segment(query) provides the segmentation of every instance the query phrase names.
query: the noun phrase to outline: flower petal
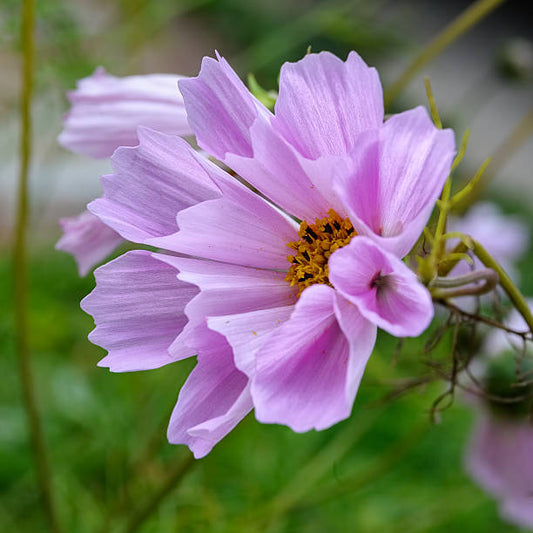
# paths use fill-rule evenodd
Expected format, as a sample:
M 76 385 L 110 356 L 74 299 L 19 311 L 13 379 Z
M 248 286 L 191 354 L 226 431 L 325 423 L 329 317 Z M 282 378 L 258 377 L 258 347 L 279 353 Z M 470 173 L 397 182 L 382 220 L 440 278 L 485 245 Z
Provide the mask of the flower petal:
M 297 225 L 256 194 L 247 189 L 234 180 L 234 183 L 226 183 L 223 191 L 224 197 L 203 202 L 180 212 L 177 219 L 180 231 L 170 236 L 149 241 L 150 244 L 175 252 L 238 265 L 266 269 L 288 270 L 287 257 L 290 251 L 286 244 L 297 239 Z
M 434 309 L 429 291 L 418 281 L 415 274 L 400 260 L 395 256 L 382 250 L 367 237 L 354 237 L 348 245 L 334 252 L 329 260 L 329 278 L 334 287 L 348 300 L 357 306 L 362 315 L 375 324 L 395 336 L 418 336 L 427 328 L 433 317 Z
M 330 207 L 308 176 L 299 161 L 297 153 L 286 141 L 275 132 L 269 122 L 257 119 L 250 129 L 251 144 L 253 151 L 253 157 L 246 157 L 230 153 L 226 154 L 224 162 L 273 202 L 291 214 L 301 219 L 310 220 L 324 216 Z
M 181 80 L 179 86 L 184 98 L 189 122 L 196 135 L 198 144 L 212 155 L 223 161 L 227 152 L 250 157 L 252 153 L 249 130 L 256 118 L 260 115 L 266 117 L 271 114 L 264 107 L 248 90 L 224 58 L 217 55 L 217 60 L 206 56 L 203 60 L 199 75 L 195 78 Z
M 318 54 L 309 54 L 296 63 L 285 63 L 281 70 L 279 95 L 275 108 L 274 126 L 302 155 L 310 159 L 315 159 L 324 155 L 340 155 L 348 153 L 353 149 L 357 135 L 364 130 L 380 127 L 384 115 L 382 90 L 377 70 L 368 67 L 358 54 L 351 52 L 345 62 L 328 52 L 322 52 Z
M 287 425 L 296 432 L 303 432 L 314 428 L 318 430 L 324 429 L 349 416 L 353 404 L 346 398 L 346 384 L 349 355 L 349 344 L 336 319 L 334 302 L 335 291 L 326 285 L 313 285 L 303 292 L 290 319 L 277 329 L 258 352 L 256 359 L 256 374 L 252 381 L 252 396 L 258 420 L 265 423 L 278 423 Z
M 177 230 L 176 215 L 181 210 L 204 200 L 219 196 L 218 189 L 210 178 L 208 162 L 204 165 L 198 162 L 198 156 L 185 141 L 178 137 L 139 127 L 139 146 L 132 148 L 119 148 L 112 157 L 114 174 L 102 178 L 104 196 L 90 203 L 88 208 L 108 225 L 130 241 L 144 243 L 151 238 L 173 233 Z
M 79 81 L 76 90 L 67 94 L 71 104 L 71 110 L 65 115 L 64 128 L 58 139 L 59 143 L 71 151 L 97 158 L 107 158 L 120 146 L 133 146 L 137 144 L 137 127 L 141 125 L 181 136 L 192 135 L 192 131 L 188 123 L 182 98 L 178 89 L 179 76 L 171 74 L 157 74 L 119 78 L 106 73 L 103 68 L 98 68 L 92 75 Z
M 172 413 L 167 435 L 172 444 L 187 444 L 197 459 L 208 454 L 216 443 L 234 428 L 237 424 L 253 407 L 246 376 L 235 368 L 231 349 L 223 337 L 204 327 L 199 337 L 199 347 L 198 362 L 180 392 L 177 403 Z
M 213 330 L 225 336 L 232 347 L 236 366 L 250 378 L 255 374 L 255 356 L 273 331 L 284 323 L 290 316 L 295 306 L 290 306 L 265 309 L 245 313 L 211 317 L 208 320 L 208 327 Z
M 336 178 L 335 188 L 339 197 L 343 198 L 351 220 L 358 233 L 369 236 L 383 248 L 401 257 L 407 254 L 421 234 L 449 173 L 454 152 L 454 135 L 452 130 L 439 130 L 432 124 L 425 108 L 419 107 L 391 117 L 381 129 L 365 132 L 359 136 L 353 154 L 353 170 L 349 173 L 344 173 Z
M 79 275 L 84 276 L 97 264 L 102 261 L 123 242 L 122 237 L 106 225 L 97 217 L 88 211 L 84 211 L 77 216 L 59 219 L 63 231 L 63 235 L 57 243 L 55 248 L 69 253 L 74 257 L 78 265 Z
M 110 353 L 99 362 L 99 366 L 104 366 L 115 372 L 142 370 L 161 367 L 174 361 L 168 353 L 168 347 L 181 331 L 187 320 L 184 314 L 184 307 L 198 291 L 195 287 L 176 279 L 176 270 L 158 259 L 162 256 L 146 251 L 133 251 L 125 254 L 96 270 L 95 275 L 97 286 L 82 302 L 82 309 L 93 316 L 96 327 L 89 336 L 90 341 L 101 346 Z M 194 350 L 182 357 L 194 355 Z
M 334 304 L 336 317 L 342 331 L 348 340 L 350 347 L 350 354 L 348 364 L 345 391 L 347 402 L 353 403 L 355 398 L 369 358 L 375 345 L 377 333 L 377 327 L 371 322 L 365 319 L 359 311 L 356 306 L 339 294 L 337 294 Z

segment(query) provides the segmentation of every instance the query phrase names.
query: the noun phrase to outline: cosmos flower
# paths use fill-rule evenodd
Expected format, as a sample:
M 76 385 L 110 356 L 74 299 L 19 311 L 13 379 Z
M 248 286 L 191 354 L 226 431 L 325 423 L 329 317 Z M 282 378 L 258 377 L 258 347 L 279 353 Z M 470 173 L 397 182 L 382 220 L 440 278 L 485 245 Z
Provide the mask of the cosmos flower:
M 466 457 L 466 467 L 472 478 L 488 493 L 498 500 L 502 518 L 518 526 L 533 530 L 533 425 L 527 417 L 517 418 L 498 415 L 486 409 L 479 408 L 475 425 L 471 437 Z
M 502 403 L 485 396 L 469 398 L 469 404 L 477 415 L 465 456 L 465 468 L 475 482 L 498 501 L 500 513 L 503 519 L 524 528 L 533 529 L 533 425 L 531 419 L 531 410 L 533 406 L 533 390 L 530 381 L 532 366 L 533 345 L 529 340 L 525 348 L 519 338 L 500 330 L 494 330 L 486 338 L 482 352 L 486 357 L 484 361 L 478 362 L 476 370 L 478 381 L 482 382 L 492 397 L 505 397 L 514 401 L 507 403 Z M 517 331 L 528 331 L 528 325 L 514 308 L 505 322 L 507 326 Z M 522 386 L 517 381 L 517 363 L 514 356 L 521 354 Z M 533 300 L 529 300 L 528 305 L 533 309 Z
M 114 371 L 150 369 L 197 353 L 199 362 L 182 388 L 167 431 L 170 442 L 187 444 L 198 458 L 205 454 L 253 408 L 260 422 L 284 424 L 299 432 L 326 428 L 349 416 L 379 327 L 396 336 L 420 336 L 434 315 L 430 294 L 402 260 L 419 238 L 448 174 L 454 153 L 454 136 L 450 130 L 437 130 L 422 107 L 393 116 L 384 122 L 382 91 L 377 72 L 352 51 L 345 62 L 324 51 L 282 66 L 279 95 L 273 115 L 252 96 L 223 57 L 204 58 L 199 76 L 179 82 L 190 123 L 200 147 L 233 171 L 228 173 L 195 151 L 180 138 L 142 129 L 138 148 L 120 148 L 112 158 L 114 174 L 103 179 L 104 196 L 88 205 L 91 212 L 129 241 L 159 247 L 161 253 L 131 252 L 96 271 L 97 287 L 81 304 L 97 323 L 91 339 L 110 353 L 100 364 Z
M 145 126 L 182 136 L 191 136 L 192 132 L 188 124 L 182 97 L 178 89 L 178 81 L 182 76 L 167 74 L 158 74 L 131 76 L 121 78 L 110 75 L 101 66 L 90 76 L 79 81 L 76 90 L 67 93 L 71 108 L 64 118 L 64 128 L 58 138 L 59 143 L 70 151 L 95 158 L 107 158 L 120 146 L 133 146 L 138 144 L 137 126 Z M 63 233 L 55 248 L 74 255 L 80 275 L 85 275 L 97 264 L 107 257 L 124 239 L 89 212 L 84 212 L 76 216 L 64 218 L 60 221 Z

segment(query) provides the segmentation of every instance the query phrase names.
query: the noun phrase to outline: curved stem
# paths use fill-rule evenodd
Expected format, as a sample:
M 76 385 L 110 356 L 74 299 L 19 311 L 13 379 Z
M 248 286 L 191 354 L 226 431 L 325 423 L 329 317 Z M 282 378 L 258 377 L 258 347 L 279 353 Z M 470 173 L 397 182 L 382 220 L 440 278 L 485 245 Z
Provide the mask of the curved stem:
M 417 55 L 400 76 L 385 92 L 384 99 L 387 108 L 418 72 L 464 33 L 479 22 L 487 15 L 502 3 L 505 0 L 479 0 L 472 4 L 439 33 L 429 44 L 425 46 L 419 55 Z
M 36 395 L 28 339 L 26 259 L 26 247 L 29 205 L 28 182 L 32 144 L 31 104 L 33 91 L 35 9 L 34 0 L 24 0 L 22 4 L 22 13 L 21 38 L 23 50 L 22 86 L 20 108 L 21 131 L 20 138 L 20 164 L 13 255 L 14 302 L 16 350 L 18 355 L 20 377 L 22 388 L 23 399 L 27 413 L 31 443 L 36 464 L 37 475 L 41 497 L 50 528 L 55 533 L 61 532 L 52 491 L 51 473 Z
M 517 310 L 523 317 L 531 332 L 533 333 L 533 316 L 524 297 L 509 276 L 501 266 L 485 249 L 480 243 L 473 239 L 472 240 L 472 249 L 474 253 L 486 267 L 495 271 L 499 277 L 499 283 L 506 293 Z
M 126 533 L 135 533 L 145 522 L 158 507 L 163 500 L 179 485 L 187 473 L 197 462 L 191 453 L 182 461 L 176 465 L 169 475 L 164 483 L 146 504 L 133 514 L 126 527 Z

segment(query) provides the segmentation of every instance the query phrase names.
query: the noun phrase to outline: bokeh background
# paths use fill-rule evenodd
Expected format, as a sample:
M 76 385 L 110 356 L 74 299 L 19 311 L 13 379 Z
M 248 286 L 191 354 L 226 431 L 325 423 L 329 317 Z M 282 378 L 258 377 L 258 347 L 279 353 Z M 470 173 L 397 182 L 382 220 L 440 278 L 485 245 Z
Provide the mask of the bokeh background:
M 298 435 L 283 427 L 260 425 L 250 416 L 206 457 L 190 467 L 180 483 L 172 483 L 190 452 L 166 443 L 165 428 L 179 388 L 195 362 L 186 361 L 154 371 L 119 375 L 95 367 L 104 352 L 86 341 L 93 322 L 79 308 L 79 302 L 94 286 L 92 274 L 80 280 L 72 258 L 52 249 L 60 234 L 57 218 L 78 213 L 86 202 L 99 195 L 99 176 L 109 171 L 109 163 L 70 154 L 56 144 L 67 102 L 64 93 L 101 64 L 115 76 L 159 72 L 196 75 L 203 55 L 223 54 L 242 77 L 252 72 L 265 89 L 276 89 L 280 64 L 300 58 L 307 50 L 329 50 L 343 57 L 353 48 L 379 70 L 384 86 L 390 85 L 431 38 L 471 3 L 465 1 L 316 0 L 37 0 L 37 86 L 33 109 L 35 143 L 31 176 L 30 269 L 30 340 L 40 406 L 53 469 L 53 485 L 61 518 L 66 532 L 249 532 L 335 532 L 509 532 L 518 530 L 500 521 L 495 503 L 471 482 L 461 467 L 473 415 L 458 398 L 431 423 L 428 411 L 445 386 L 431 382 L 406 394 L 394 394 L 399 383 L 428 373 L 422 341 L 407 341 L 398 356 L 394 340 L 383 335 L 366 374 L 351 418 L 325 432 Z M 458 140 L 468 126 L 473 131 L 461 173 L 469 177 L 488 155 L 497 155 L 485 196 L 533 226 L 533 141 L 525 137 L 509 142 L 516 127 L 531 109 L 533 92 L 533 48 L 528 2 L 515 0 L 501 6 L 428 65 L 395 101 L 393 111 L 426 103 L 422 74 L 429 74 L 444 123 L 456 129 Z M 46 531 L 46 523 L 40 506 L 14 351 L 10 252 L 17 172 L 18 104 L 20 89 L 19 0 L 0 0 L 0 370 L 3 379 L 0 389 L 0 531 Z M 533 253 L 529 250 L 519 266 L 524 294 L 533 296 Z M 447 354 L 445 341 L 431 357 L 444 363 Z M 151 509 L 152 499 L 161 492 L 161 501 Z

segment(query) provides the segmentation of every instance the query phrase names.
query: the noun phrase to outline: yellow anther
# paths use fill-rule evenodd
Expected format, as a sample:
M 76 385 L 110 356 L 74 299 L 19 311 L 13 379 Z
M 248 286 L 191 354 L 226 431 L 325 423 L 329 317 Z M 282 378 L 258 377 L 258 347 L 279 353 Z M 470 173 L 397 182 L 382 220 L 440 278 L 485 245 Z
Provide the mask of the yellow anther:
M 290 242 L 286 245 L 291 249 L 296 250 L 295 254 L 286 256 L 291 265 L 285 279 L 293 286 L 297 285 L 299 289 L 298 295 L 308 286 L 319 283 L 329 285 L 329 270 L 327 262 L 331 254 L 336 250 L 347 245 L 356 233 L 348 217 L 343 219 L 331 208 L 327 217 L 315 220 L 314 225 L 304 221 L 300 224 L 298 235 L 301 240 Z

